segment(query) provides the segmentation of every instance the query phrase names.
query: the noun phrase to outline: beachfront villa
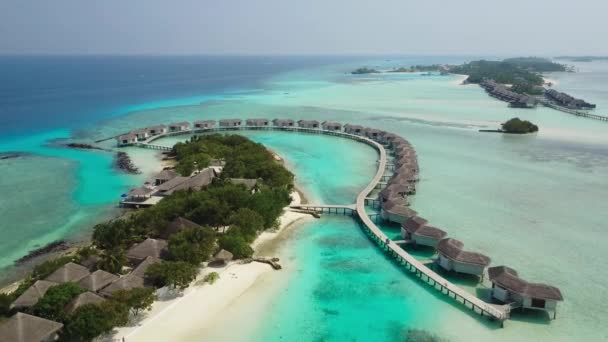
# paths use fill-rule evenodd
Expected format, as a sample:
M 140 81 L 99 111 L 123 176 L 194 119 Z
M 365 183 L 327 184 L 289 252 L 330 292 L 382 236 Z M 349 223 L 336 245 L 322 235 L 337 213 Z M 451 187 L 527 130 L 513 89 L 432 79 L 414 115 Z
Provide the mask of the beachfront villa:
M 350 124 L 346 124 L 345 126 L 344 124 L 344 132 L 349 134 L 358 135 L 362 135 L 362 132 L 364 128 L 363 126 Z
M 58 285 L 58 283 L 53 282 L 45 280 L 38 280 L 33 284 L 14 301 L 11 306 L 12 309 L 25 309 L 33 306 L 42 298 L 49 288 L 53 286 Z
M 233 259 L 233 254 L 228 251 L 224 249 L 222 249 L 216 254 L 215 255 L 213 260 L 213 264 L 218 265 L 225 265 Z
M 65 313 L 72 314 L 75 310 L 84 305 L 93 304 L 99 304 L 105 301 L 104 298 L 94 293 L 88 291 L 83 293 L 82 293 L 77 296 L 65 307 Z
M 198 120 L 193 122 L 195 130 L 196 129 L 209 129 L 215 127 L 216 123 L 216 121 L 214 120 Z
M 168 244 L 166 240 L 149 238 L 137 244 L 136 244 L 127 251 L 126 255 L 129 260 L 133 265 L 137 265 L 141 262 L 148 257 L 161 258 L 166 251 Z
M 62 283 L 73 282 L 75 283 L 86 277 L 90 274 L 89 270 L 85 267 L 81 265 L 71 262 L 69 262 L 59 268 L 45 279 L 45 280 L 56 283 Z
M 475 275 L 483 278 L 485 270 L 489 265 L 491 261 L 489 257 L 479 253 L 465 251 L 463 248 L 464 244 L 460 241 L 452 238 L 441 239 L 437 245 L 438 258 L 437 263 L 442 269 L 449 271 L 454 271 L 459 273 Z
M 219 126 L 222 127 L 237 127 L 241 126 L 242 122 L 242 120 L 240 119 L 222 119 L 220 120 L 219 121 Z
M 10 318 L 0 323 L 0 341 L 5 342 L 49 342 L 59 340 L 59 331 L 63 328 L 63 324 L 53 321 L 24 313 L 18 312 Z
M 320 126 L 320 125 L 319 121 L 315 120 L 300 120 L 296 123 L 298 123 L 298 127 L 302 128 L 315 129 L 319 128 Z
M 182 217 L 176 217 L 160 232 L 159 237 L 163 239 L 168 240 L 172 235 L 180 232 L 186 229 L 198 229 L 203 228 L 196 223 Z
M 563 296 L 558 288 L 549 285 L 536 283 L 530 283 L 520 278 L 516 270 L 505 266 L 496 266 L 488 269 L 488 275 L 489 279 L 492 283 L 492 297 L 503 303 L 511 304 L 512 308 L 541 310 L 553 312 L 553 320 L 556 316 L 557 302 L 563 300 Z
M 117 280 L 118 280 L 118 276 L 100 269 L 99 269 L 91 273 L 77 282 L 79 286 L 92 292 L 97 292 L 106 286 Z
M 169 124 L 169 129 L 168 127 L 169 132 L 176 132 L 185 131 L 189 130 L 190 126 L 190 123 L 186 122 L 176 122 L 178 123 L 173 123 Z
M 152 256 L 148 256 L 138 265 L 131 271 L 130 275 L 137 277 L 135 279 L 139 278 L 144 279 L 146 270 L 152 265 L 158 263 L 162 261 L 160 258 L 157 258 Z
M 343 126 L 339 123 L 337 122 L 325 121 L 322 123 L 322 127 L 324 130 L 331 131 L 341 131 L 342 127 Z
M 246 125 L 252 127 L 264 127 L 269 125 L 269 120 L 264 118 L 260 118 L 254 119 L 256 118 L 252 119 L 247 119 L 246 121 Z
M 446 232 L 438 228 L 427 225 L 428 221 L 418 216 L 414 216 L 405 221 L 401 228 L 401 235 L 404 240 L 410 241 L 416 245 L 419 245 L 432 247 L 436 247 L 440 240 L 444 239 L 447 235 Z
M 111 297 L 116 292 L 120 290 L 131 290 L 131 289 L 144 287 L 144 279 L 133 274 L 129 274 L 122 277 L 108 286 L 104 288 L 100 291 L 100 295 L 107 298 Z
M 278 118 L 273 120 L 273 125 L 277 127 L 293 127 L 294 125 L 294 120 L 290 119 L 278 119 Z
M 127 200 L 131 202 L 143 202 L 151 198 L 153 191 L 154 190 L 148 187 L 142 186 L 137 188 L 130 190 L 128 194 L 127 195 Z
M 167 182 L 168 181 L 175 178 L 179 176 L 179 174 L 175 171 L 171 169 L 165 169 L 153 177 L 154 181 L 154 185 L 157 186 Z

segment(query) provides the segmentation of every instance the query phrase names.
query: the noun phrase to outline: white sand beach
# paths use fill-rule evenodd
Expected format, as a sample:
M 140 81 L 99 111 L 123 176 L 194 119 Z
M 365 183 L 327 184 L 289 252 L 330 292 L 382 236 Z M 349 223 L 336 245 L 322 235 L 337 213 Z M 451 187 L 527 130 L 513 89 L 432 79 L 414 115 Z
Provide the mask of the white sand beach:
M 127 341 L 182 341 L 194 336 L 200 336 L 219 318 L 224 316 L 224 312 L 232 307 L 243 297 L 252 297 L 251 293 L 263 288 L 257 284 L 264 281 L 264 276 L 273 272 L 289 272 L 289 264 L 286 268 L 285 260 L 281 260 L 284 269 L 280 271 L 274 271 L 269 265 L 255 262 L 244 264 L 233 262 L 222 268 L 209 267 L 203 268 L 197 278 L 190 287 L 177 296 L 166 289 L 159 289 L 159 300 L 154 303 L 151 311 L 141 314 L 141 318 L 131 326 L 116 329 L 114 335 L 105 339 L 109 341 L 122 341 L 123 337 Z M 262 233 L 253 244 L 256 254 L 273 251 L 278 238 L 304 220 L 311 219 L 311 215 L 286 211 L 280 218 L 280 228 L 276 231 Z M 212 285 L 203 283 L 202 279 L 210 272 L 218 272 L 221 277 Z M 301 198 L 296 190 L 292 194 L 292 205 L 301 203 Z

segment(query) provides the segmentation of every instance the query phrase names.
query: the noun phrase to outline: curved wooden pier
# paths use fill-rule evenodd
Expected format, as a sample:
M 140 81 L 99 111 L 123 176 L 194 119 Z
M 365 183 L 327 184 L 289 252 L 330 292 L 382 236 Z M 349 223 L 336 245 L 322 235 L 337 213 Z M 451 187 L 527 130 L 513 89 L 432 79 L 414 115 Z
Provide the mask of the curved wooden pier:
M 441 276 L 427 266 L 428 262 L 419 261 L 399 246 L 396 241 L 391 241 L 373 221 L 371 217 L 378 218 L 378 214 L 367 213 L 366 204 L 372 200 L 369 195 L 372 191 L 382 185 L 386 179 L 385 173 L 387 169 L 391 169 L 393 165 L 387 162 L 387 153 L 384 146 L 375 141 L 363 136 L 351 134 L 340 131 L 332 131 L 310 128 L 266 126 L 262 127 L 252 126 L 242 126 L 238 127 L 221 127 L 186 130 L 162 134 L 151 137 L 145 141 L 134 144 L 134 146 L 162 150 L 172 150 L 166 146 L 151 144 L 154 140 L 170 136 L 189 134 L 247 130 L 263 130 L 286 131 L 337 136 L 350 139 L 364 143 L 377 150 L 379 157 L 376 174 L 367 186 L 358 194 L 354 205 L 318 205 L 312 204 L 293 206 L 292 209 L 307 210 L 358 216 L 365 230 L 373 241 L 408 270 L 430 286 L 453 299 L 467 308 L 471 309 L 481 317 L 486 317 L 498 321 L 503 327 L 503 322 L 509 318 L 509 312 L 506 306 L 498 306 L 487 303 L 457 286 Z

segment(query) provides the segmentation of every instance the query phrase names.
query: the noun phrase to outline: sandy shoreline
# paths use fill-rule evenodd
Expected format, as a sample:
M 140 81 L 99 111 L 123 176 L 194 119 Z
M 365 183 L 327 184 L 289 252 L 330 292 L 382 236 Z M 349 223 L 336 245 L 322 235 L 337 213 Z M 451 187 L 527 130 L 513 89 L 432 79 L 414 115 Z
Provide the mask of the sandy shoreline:
M 190 287 L 177 297 L 163 289 L 159 289 L 159 300 L 153 304 L 152 310 L 142 315 L 135 325 L 116 329 L 114 336 L 105 340 L 110 341 L 121 341 L 123 337 L 128 341 L 175 340 L 183 340 L 190 336 L 194 336 L 210 327 L 217 318 L 221 316 L 226 309 L 233 307 L 241 296 L 249 296 L 260 287 L 255 285 L 263 280 L 263 276 L 275 271 L 268 265 L 254 262 L 247 264 L 233 262 L 222 268 L 207 267 L 202 269 L 200 274 Z M 293 228 L 303 221 L 312 218 L 307 214 L 285 211 L 280 218 L 280 228 L 276 231 L 264 232 L 256 239 L 252 245 L 256 251 L 255 254 L 261 256 L 274 256 L 287 231 Z M 207 273 L 216 272 L 220 273 L 220 279 L 213 285 L 205 284 L 201 281 Z M 295 190 L 292 194 L 292 205 L 302 202 L 299 192 Z M 285 269 L 278 272 L 287 272 Z

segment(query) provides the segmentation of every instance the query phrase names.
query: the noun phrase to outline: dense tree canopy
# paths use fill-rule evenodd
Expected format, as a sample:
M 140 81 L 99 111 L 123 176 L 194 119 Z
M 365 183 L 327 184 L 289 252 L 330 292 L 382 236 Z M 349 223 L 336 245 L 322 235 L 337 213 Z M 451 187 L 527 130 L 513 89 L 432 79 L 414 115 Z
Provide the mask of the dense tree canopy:
M 508 133 L 522 134 L 536 132 L 537 132 L 539 127 L 526 120 L 521 120 L 518 118 L 513 118 L 502 124 L 502 130 Z
M 191 282 L 195 279 L 198 273 L 198 268 L 194 265 L 187 262 L 179 261 L 164 261 L 151 265 L 146 271 L 146 278 L 150 279 L 154 285 L 158 287 L 169 286 L 175 288 L 184 289 L 188 287 Z
M 76 284 L 69 282 L 50 287 L 45 294 L 36 304 L 32 309 L 33 314 L 40 317 L 59 322 L 64 322 L 67 317 L 64 309 L 70 301 L 80 294 L 87 291 Z

